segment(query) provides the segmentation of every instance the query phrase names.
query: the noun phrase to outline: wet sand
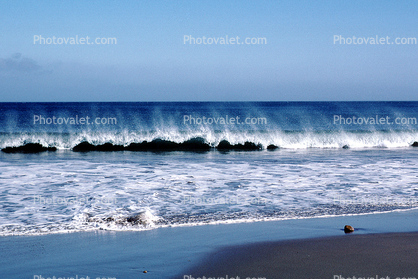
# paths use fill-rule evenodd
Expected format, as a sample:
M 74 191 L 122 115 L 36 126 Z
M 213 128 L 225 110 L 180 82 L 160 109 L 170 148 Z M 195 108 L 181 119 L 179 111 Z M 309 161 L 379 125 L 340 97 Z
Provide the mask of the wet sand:
M 260 243 L 222 248 L 211 254 L 200 264 L 184 272 L 179 278 L 189 279 L 202 277 L 244 278 L 318 278 L 342 279 L 377 278 L 418 278 L 418 233 L 399 233 L 358 235 L 354 233 L 342 236 L 310 239 Z
M 417 277 L 417 240 L 414 232 L 418 232 L 418 209 L 378 214 L 283 220 L 277 221 L 191 226 L 170 227 L 144 231 L 100 231 L 0 237 L 0 278 L 15 279 L 43 277 L 70 278 L 78 275 L 79 279 L 88 276 L 92 279 L 101 278 L 131 279 L 145 278 L 150 279 L 173 278 L 184 278 L 186 274 L 204 275 L 210 271 L 210 277 L 222 272 L 218 277 L 225 277 L 225 269 L 231 277 L 238 275 L 241 279 L 250 276 L 272 278 L 332 278 L 333 273 L 340 274 L 347 279 L 351 276 L 363 276 L 363 266 L 368 266 L 374 259 L 367 259 L 366 251 L 373 252 L 372 256 L 390 254 L 392 263 L 383 263 L 366 276 L 394 276 L 411 277 L 408 268 L 415 272 L 412 277 Z M 350 235 L 345 235 L 342 229 L 345 224 L 353 225 L 357 231 Z M 330 276 L 323 276 L 315 269 L 328 268 Z M 312 257 L 320 255 L 324 258 L 318 259 L 312 262 Z M 293 249 L 286 248 L 296 244 Z M 361 239 L 345 243 L 356 238 Z M 373 244 L 374 240 L 382 244 Z M 334 248 L 336 256 L 331 253 Z M 313 274 L 318 273 L 311 276 L 300 274 Z M 197 272 L 187 273 L 192 270 Z

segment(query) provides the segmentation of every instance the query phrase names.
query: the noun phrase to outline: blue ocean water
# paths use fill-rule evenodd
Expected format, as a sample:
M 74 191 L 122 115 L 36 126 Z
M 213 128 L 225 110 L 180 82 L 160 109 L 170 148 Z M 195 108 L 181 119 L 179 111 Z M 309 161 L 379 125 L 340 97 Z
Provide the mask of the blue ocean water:
M 234 103 L 0 103 L 0 149 L 23 146 L 29 143 L 38 143 L 46 147 L 56 147 L 57 151 L 32 154 L 0 152 L 0 235 L 46 233 L 95 230 L 141 230 L 167 226 L 192 225 L 232 222 L 240 222 L 379 212 L 418 207 L 417 148 L 410 146 L 418 140 L 418 102 L 274 102 Z M 77 145 L 87 141 L 92 147 L 108 144 L 122 147 L 115 151 L 76 152 Z M 198 139 L 203 148 L 183 144 Z M 143 144 L 135 152 L 128 148 L 133 144 Z
M 346 145 L 353 147 L 405 147 L 416 141 L 418 102 L 278 102 L 236 103 L 0 103 L 0 148 L 22 145 L 31 142 L 37 142 L 44 145 L 70 149 L 82 141 L 87 141 L 93 144 L 103 144 L 109 142 L 115 144 L 127 145 L 133 142 L 151 141 L 157 139 L 180 142 L 201 136 L 208 144 L 214 146 L 222 140 L 227 140 L 233 144 L 249 141 L 261 144 L 265 147 L 271 143 L 283 148 L 339 147 Z

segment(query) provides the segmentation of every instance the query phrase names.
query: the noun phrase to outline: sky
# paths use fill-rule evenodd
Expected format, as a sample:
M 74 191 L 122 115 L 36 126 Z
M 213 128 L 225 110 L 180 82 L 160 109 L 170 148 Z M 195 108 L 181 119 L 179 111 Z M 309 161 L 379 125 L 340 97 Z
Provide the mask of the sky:
M 366 1 L 202 1 L 0 1 L 0 102 L 47 102 L 182 101 L 418 101 L 418 4 L 417 0 L 405 1 L 370 0 Z M 91 44 L 74 44 L 69 40 L 88 37 Z M 238 38 L 240 43 L 221 44 L 222 39 Z M 259 44 L 244 44 L 246 38 L 260 38 Z M 110 44 L 96 44 L 96 37 L 106 42 Z M 377 37 L 383 44 L 371 44 Z M 185 38 L 192 38 L 196 40 L 185 42 Z

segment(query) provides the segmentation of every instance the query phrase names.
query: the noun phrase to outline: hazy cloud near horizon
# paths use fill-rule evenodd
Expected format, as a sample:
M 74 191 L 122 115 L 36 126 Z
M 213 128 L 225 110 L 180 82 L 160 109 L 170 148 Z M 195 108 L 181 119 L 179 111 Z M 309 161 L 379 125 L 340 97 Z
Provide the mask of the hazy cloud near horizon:
M 41 70 L 42 68 L 36 61 L 32 59 L 27 57 L 23 57 L 21 53 L 15 53 L 10 56 L 11 57 L 5 58 L 0 58 L 0 71 L 11 72 L 36 72 Z

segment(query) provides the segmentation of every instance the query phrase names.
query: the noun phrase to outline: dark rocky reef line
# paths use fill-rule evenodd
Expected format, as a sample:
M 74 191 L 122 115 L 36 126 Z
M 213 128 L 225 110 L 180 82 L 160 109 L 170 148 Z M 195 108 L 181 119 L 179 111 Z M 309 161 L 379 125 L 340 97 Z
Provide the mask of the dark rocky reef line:
M 73 147 L 71 151 L 78 152 L 103 151 L 107 152 L 112 151 L 148 151 L 155 152 L 178 151 L 207 152 L 205 151 L 216 150 L 223 152 L 234 151 L 254 151 L 263 150 L 263 146 L 260 144 L 256 144 L 248 141 L 243 144 L 232 144 L 226 140 L 222 140 L 218 145 L 214 147 L 207 143 L 204 139 L 199 137 L 200 138 L 193 138 L 180 143 L 161 139 L 155 139 L 151 141 L 145 141 L 138 143 L 132 143 L 127 146 L 117 145 L 111 143 L 107 143 L 99 145 L 94 145 L 86 141 L 80 143 Z M 53 152 L 58 149 L 55 147 L 46 147 L 38 143 L 29 143 L 16 147 L 6 147 L 0 150 L 5 153 L 24 153 L 28 154 L 46 152 L 50 151 Z M 272 151 L 279 149 L 281 147 L 271 144 L 266 147 L 267 150 Z M 409 145 L 412 147 L 418 147 L 418 140 Z M 349 149 L 350 145 L 343 145 L 342 149 Z
M 38 143 L 29 143 L 24 145 L 16 147 L 7 147 L 2 149 L 2 152 L 9 153 L 37 153 L 49 151 L 55 151 L 58 149 L 55 147 L 45 147 Z
M 160 139 L 156 139 L 150 142 L 146 141 L 139 143 L 132 143 L 128 146 L 114 145 L 111 143 L 107 143 L 100 145 L 94 145 L 87 142 L 83 142 L 77 145 L 73 149 L 73 151 L 78 152 L 101 151 L 151 151 L 155 152 L 174 151 L 187 151 L 200 152 L 209 151 L 215 149 L 221 151 L 248 151 L 261 150 L 262 146 L 259 144 L 255 144 L 250 142 L 246 142 L 243 144 L 231 144 L 225 140 L 222 141 L 214 148 L 210 145 L 202 138 L 195 138 L 179 143 Z

